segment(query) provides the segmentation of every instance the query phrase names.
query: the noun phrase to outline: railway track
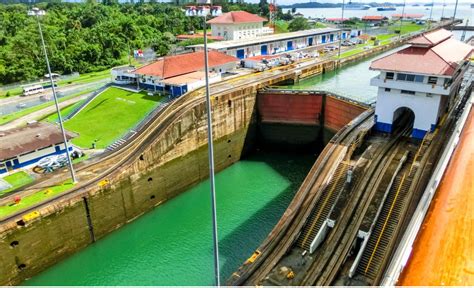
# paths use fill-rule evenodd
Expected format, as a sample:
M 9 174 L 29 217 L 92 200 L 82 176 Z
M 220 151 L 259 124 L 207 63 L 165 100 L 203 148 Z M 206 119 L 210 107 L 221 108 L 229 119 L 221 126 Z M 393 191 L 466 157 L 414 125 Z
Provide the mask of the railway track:
M 327 186 L 334 169 L 326 163 L 337 163 L 342 161 L 348 150 L 351 149 L 349 143 L 353 143 L 357 139 L 369 131 L 373 124 L 373 110 L 368 110 L 355 119 L 338 132 L 334 136 L 326 146 L 317 159 L 297 193 L 282 217 L 269 235 L 252 256 L 231 277 L 227 282 L 228 285 L 233 285 L 252 284 L 257 283 L 258 279 L 262 279 L 273 267 L 276 261 L 280 259 L 291 246 L 294 241 L 304 222 L 303 219 L 307 219 L 315 203 L 321 196 L 321 189 Z
M 382 180 L 383 176 L 389 167 L 390 161 L 385 160 L 394 158 L 399 148 L 399 143 L 400 138 L 408 136 L 411 130 L 410 125 L 404 123 L 403 127 L 399 129 L 391 139 L 371 152 L 366 152 L 365 160 L 368 164 L 356 174 L 357 180 L 351 192 L 351 196 L 342 206 L 341 210 L 334 226 L 324 243 L 318 251 L 314 258 L 317 259 L 311 266 L 306 273 L 301 285 L 329 285 L 334 281 L 350 250 L 357 236 L 360 225 L 372 199 L 376 192 Z
M 148 146 L 152 142 L 163 133 L 170 124 L 195 106 L 205 102 L 205 97 L 204 90 L 200 89 L 192 92 L 177 99 L 171 103 L 147 122 L 141 130 L 130 139 L 130 141 L 115 150 L 98 157 L 94 161 L 78 167 L 76 172 L 80 181 L 79 185 L 70 190 L 29 207 L 15 214 L 10 215 L 0 219 L 0 225 L 10 221 L 15 221 L 23 215 L 40 209 L 55 201 L 66 201 L 75 197 L 83 197 L 87 195 L 87 190 L 93 186 L 96 186 L 101 180 L 109 178 L 121 168 L 138 159 L 143 152 Z M 264 82 L 294 74 L 295 65 L 289 65 L 283 67 L 259 73 L 252 74 L 211 85 L 211 96 L 217 97 L 230 91 L 241 89 Z M 31 194 L 43 187 L 47 187 L 57 183 L 61 183 L 67 179 L 67 170 L 63 170 L 54 175 L 49 176 L 46 180 L 35 185 L 28 193 Z M 8 199 L 12 199 L 17 194 L 9 194 Z

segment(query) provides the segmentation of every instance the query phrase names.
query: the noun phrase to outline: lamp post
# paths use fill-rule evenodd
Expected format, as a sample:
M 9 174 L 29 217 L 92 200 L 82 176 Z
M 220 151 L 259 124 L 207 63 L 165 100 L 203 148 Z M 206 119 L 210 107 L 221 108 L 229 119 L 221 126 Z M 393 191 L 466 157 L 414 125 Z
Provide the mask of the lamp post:
M 400 18 L 399 34 L 399 40 L 401 37 L 402 33 L 402 29 L 403 21 L 405 10 L 406 0 L 404 0 L 402 8 L 402 12 Z
M 210 0 L 199 1 L 200 4 L 210 4 L 203 6 L 190 6 L 186 7 L 186 16 L 191 16 L 203 17 L 204 47 L 205 80 L 206 101 L 207 111 L 207 122 L 209 170 L 212 214 L 213 241 L 214 263 L 214 274 L 216 286 L 220 286 L 220 275 L 218 243 L 217 215 L 216 206 L 214 159 L 213 146 L 212 117 L 210 93 L 208 73 L 209 73 L 208 62 L 207 37 L 206 20 L 208 15 L 217 16 L 221 14 L 221 6 L 212 6 Z
M 340 58 L 341 52 L 342 35 L 342 30 L 344 26 L 344 18 L 345 0 L 343 0 L 342 6 L 341 21 L 341 26 L 339 34 L 339 41 L 338 54 L 338 58 Z
M 452 19 L 451 28 L 450 30 L 452 31 L 454 24 L 455 19 L 457 11 L 458 4 L 458 0 L 456 0 L 455 5 L 454 11 Z
M 433 0 L 431 4 L 430 14 L 429 18 L 428 27 L 428 31 L 431 27 L 432 19 L 434 4 L 434 0 Z
M 40 36 L 42 44 L 43 53 L 44 53 L 48 71 L 54 100 L 59 122 L 63 138 L 68 163 L 71 177 L 73 183 L 77 183 L 76 179 L 75 174 L 73 167 L 71 158 L 69 152 L 69 147 L 64 127 L 56 93 L 55 85 L 52 74 L 48 57 L 45 43 L 40 22 L 39 17 L 45 15 L 45 11 L 38 8 L 32 8 L 32 10 L 29 10 L 28 13 L 29 16 L 35 16 L 37 21 Z

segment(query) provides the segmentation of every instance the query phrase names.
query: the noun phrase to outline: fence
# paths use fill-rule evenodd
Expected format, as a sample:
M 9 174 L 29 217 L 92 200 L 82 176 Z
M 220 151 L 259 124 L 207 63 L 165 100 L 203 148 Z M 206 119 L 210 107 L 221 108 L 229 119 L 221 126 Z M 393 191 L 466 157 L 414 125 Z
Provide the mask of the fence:
M 38 79 L 26 81 L 22 81 L 9 84 L 0 86 L 0 91 L 6 91 L 21 87 L 22 86 L 34 84 L 39 83 L 49 83 L 49 80 L 44 80 L 41 78 L 42 79 Z M 74 72 L 74 73 L 66 75 L 61 75 L 59 80 L 58 81 L 74 79 L 79 77 L 81 75 L 77 72 Z

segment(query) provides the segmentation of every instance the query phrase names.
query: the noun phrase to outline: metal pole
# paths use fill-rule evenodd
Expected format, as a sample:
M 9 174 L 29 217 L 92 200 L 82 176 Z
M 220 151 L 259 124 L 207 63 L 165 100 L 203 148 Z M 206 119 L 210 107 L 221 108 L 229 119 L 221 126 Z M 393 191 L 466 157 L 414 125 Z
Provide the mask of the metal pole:
M 220 286 L 220 281 L 218 241 L 218 235 L 216 203 L 215 184 L 214 165 L 212 121 L 211 104 L 209 83 L 208 72 L 209 74 L 208 63 L 207 38 L 206 23 L 206 16 L 204 16 L 204 28 L 203 26 L 204 34 L 204 47 L 205 69 L 206 102 L 207 106 L 207 115 L 208 137 L 208 147 L 209 167 L 209 171 L 211 194 L 212 217 L 213 233 L 213 240 L 214 264 L 215 282 L 216 286 Z
M 434 5 L 434 0 L 433 0 L 431 4 L 432 4 L 430 11 L 429 22 L 428 27 L 428 31 L 431 27 L 432 17 Z
M 76 179 L 71 159 L 69 152 L 69 147 L 61 115 L 60 111 L 57 97 L 55 87 L 51 70 L 48 57 L 44 39 L 39 19 L 39 15 L 36 15 L 39 30 L 42 43 L 42 46 L 46 61 L 48 71 L 54 100 L 57 112 L 59 122 L 62 134 L 66 152 L 67 159 L 71 176 L 72 182 L 75 183 L 77 182 Z
M 446 0 L 443 0 L 442 15 L 441 13 L 440 23 L 444 17 L 444 13 Z
M 457 12 L 458 0 L 456 0 L 455 5 L 455 7 L 452 21 L 451 26 L 451 30 L 450 28 L 451 32 L 453 28 L 456 15 Z
M 406 2 L 406 0 L 404 0 L 402 8 L 402 12 L 400 18 L 399 34 L 399 39 L 401 38 L 402 32 L 402 27 L 404 15 L 405 8 Z
M 338 58 L 340 58 L 341 52 L 342 35 L 342 30 L 344 26 L 344 12 L 345 0 L 343 0 L 342 7 L 341 25 L 340 29 L 341 29 L 339 33 L 339 41 L 338 54 Z

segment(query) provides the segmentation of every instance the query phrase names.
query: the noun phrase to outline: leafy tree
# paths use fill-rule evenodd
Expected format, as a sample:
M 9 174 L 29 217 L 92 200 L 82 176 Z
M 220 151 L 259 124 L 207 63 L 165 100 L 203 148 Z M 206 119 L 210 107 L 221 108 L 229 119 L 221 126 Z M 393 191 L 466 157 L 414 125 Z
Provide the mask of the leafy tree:
M 295 19 L 291 21 L 288 27 L 288 30 L 291 31 L 296 31 L 305 30 L 310 28 L 310 26 L 307 19 L 303 17 L 296 17 Z
M 53 0 L 35 4 L 41 9 L 46 10 L 46 15 L 40 19 L 53 72 L 62 74 L 74 72 L 84 73 L 97 71 L 126 63 L 130 50 L 153 48 L 157 56 L 166 55 L 176 43 L 175 35 L 202 28 L 202 19 L 198 17 L 185 17 L 181 7 L 169 4 L 144 1 L 140 3 L 136 0 L 135 4 L 129 3 L 120 4 L 118 0 L 102 0 L 98 3 L 94 0 L 87 0 L 83 3 L 69 3 Z M 47 73 L 43 52 L 41 48 L 36 19 L 26 15 L 30 6 L 23 4 L 0 4 L 0 84 L 36 79 Z M 243 10 L 252 13 L 260 13 L 263 8 L 269 9 L 266 0 L 262 0 L 262 5 L 246 3 L 230 4 L 225 0 L 215 0 L 214 4 L 222 6 L 224 11 L 235 10 Z

